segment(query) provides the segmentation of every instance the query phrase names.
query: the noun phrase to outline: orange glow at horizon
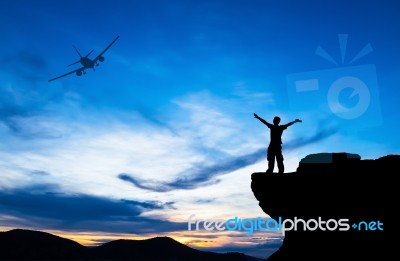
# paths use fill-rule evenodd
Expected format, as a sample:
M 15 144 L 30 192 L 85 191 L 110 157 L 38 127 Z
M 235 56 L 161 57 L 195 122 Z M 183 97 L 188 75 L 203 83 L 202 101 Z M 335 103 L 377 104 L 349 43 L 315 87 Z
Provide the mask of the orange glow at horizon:
M 49 233 L 61 237 L 72 240 L 84 246 L 97 246 L 107 242 L 120 239 L 133 240 L 143 240 L 158 237 L 169 237 L 181 243 L 193 248 L 212 248 L 236 245 L 236 246 L 253 245 L 259 244 L 260 242 L 255 241 L 248 237 L 238 237 L 238 232 L 226 231 L 219 231 L 217 238 L 215 233 L 203 231 L 192 231 L 170 232 L 155 234 L 138 235 L 136 234 L 112 233 L 96 232 L 70 232 L 55 230 L 40 229 L 40 231 Z M 0 231 L 8 231 L 17 228 L 13 227 L 4 227 L 0 226 Z M 25 229 L 31 230 L 28 228 L 20 228 Z

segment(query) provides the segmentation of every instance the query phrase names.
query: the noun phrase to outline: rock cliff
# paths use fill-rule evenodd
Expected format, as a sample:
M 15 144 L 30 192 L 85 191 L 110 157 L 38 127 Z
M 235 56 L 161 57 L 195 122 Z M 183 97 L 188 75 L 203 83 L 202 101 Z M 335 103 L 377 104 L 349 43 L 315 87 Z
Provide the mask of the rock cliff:
M 251 185 L 254 194 L 264 212 L 276 220 L 297 220 L 297 231 L 293 229 L 285 232 L 285 238 L 280 249 L 267 259 L 270 261 L 283 260 L 353 260 L 373 259 L 380 260 L 387 260 L 387 248 L 385 237 L 390 227 L 388 206 L 393 208 L 395 204 L 394 189 L 396 170 L 400 163 L 400 155 L 390 155 L 374 160 L 362 160 L 359 155 L 347 153 L 322 153 L 309 155 L 300 161 L 297 171 L 292 173 L 279 174 L 253 173 Z M 288 222 L 284 225 L 288 228 L 295 223 Z M 319 226 L 312 219 L 323 221 Z

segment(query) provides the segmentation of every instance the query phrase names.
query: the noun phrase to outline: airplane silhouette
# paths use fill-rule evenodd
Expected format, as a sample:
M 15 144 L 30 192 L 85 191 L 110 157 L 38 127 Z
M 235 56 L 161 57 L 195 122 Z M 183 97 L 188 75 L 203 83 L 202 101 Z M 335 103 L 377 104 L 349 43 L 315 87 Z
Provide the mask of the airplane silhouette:
M 86 74 L 86 69 L 91 68 L 95 71 L 95 66 L 99 66 L 99 65 L 98 61 L 103 62 L 105 59 L 103 55 L 117 40 L 119 37 L 118 35 L 105 49 L 96 56 L 93 60 L 89 58 L 89 55 L 95 50 L 91 50 L 86 56 L 82 56 L 78 50 L 75 46 L 73 46 L 80 58 L 79 60 L 67 66 L 69 66 L 74 65 L 79 63 L 83 66 L 79 68 L 64 74 L 48 80 L 49 82 L 66 76 L 74 73 L 78 76 L 83 76 L 81 75 Z

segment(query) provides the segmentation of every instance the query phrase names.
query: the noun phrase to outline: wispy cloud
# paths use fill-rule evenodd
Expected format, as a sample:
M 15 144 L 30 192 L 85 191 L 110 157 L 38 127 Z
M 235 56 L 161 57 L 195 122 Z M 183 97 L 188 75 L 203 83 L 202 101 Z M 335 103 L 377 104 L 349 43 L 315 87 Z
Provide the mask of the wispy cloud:
M 73 100 L 70 91 L 60 88 L 49 88 L 43 82 L 43 72 L 47 66 L 45 61 L 39 56 L 35 54 L 27 52 L 18 52 L 6 57 L 0 57 L 0 69 L 3 64 L 8 64 L 0 74 L 0 126 L 4 127 L 10 134 L 18 137 L 32 139 L 46 139 L 59 138 L 61 134 L 56 132 L 53 124 L 44 125 L 43 117 L 53 116 L 60 112 L 61 105 L 69 103 Z
M 270 106 L 275 104 L 275 101 L 272 93 L 264 91 L 256 91 L 252 90 L 247 86 L 245 82 L 237 82 L 234 89 L 233 94 L 243 99 L 244 101 L 249 102 L 261 102 L 266 106 Z
M 56 113 L 47 113 L 47 109 L 39 109 L 37 115 L 24 118 L 24 123 L 36 118 L 36 126 L 44 126 L 54 135 L 60 135 L 59 139 L 24 139 L 14 133 L 5 133 L 5 137 L 16 139 L 12 146 L 21 149 L 10 151 L 11 146 L 0 148 L 0 177 L 1 199 L 7 198 L 8 205 L 2 200 L 1 222 L 7 226 L 12 226 L 40 228 L 40 223 L 54 229 L 74 231 L 100 231 L 114 233 L 135 233 L 142 234 L 181 231 L 188 225 L 183 221 L 192 213 L 207 217 L 238 215 L 261 212 L 257 205 L 252 206 L 253 197 L 249 186 L 237 192 L 236 188 L 249 180 L 248 174 L 253 170 L 252 165 L 265 158 L 265 143 L 260 144 L 260 139 L 265 139 L 265 130 L 259 127 L 252 116 L 253 108 L 241 98 L 229 99 L 219 97 L 209 91 L 203 91 L 176 98 L 163 113 L 145 110 L 139 111 L 99 111 L 88 106 L 83 106 L 78 99 L 52 107 Z M 325 136 L 316 134 L 300 142 L 292 144 L 293 148 L 321 139 Z M 40 191 L 33 191 L 31 184 L 57 184 L 57 189 L 44 188 Z M 71 213 L 52 213 L 49 206 L 58 209 L 62 206 Z M 92 211 L 96 216 L 85 213 L 70 214 L 82 209 Z M 30 188 L 22 192 L 21 187 Z M 208 204 L 198 204 L 199 200 Z M 31 202 L 41 202 L 32 206 Z M 240 106 L 243 100 L 246 106 Z M 46 104 L 43 108 L 53 105 Z
M 201 186 L 206 186 L 218 183 L 220 181 L 216 178 L 220 175 L 226 174 L 256 163 L 264 159 L 266 154 L 266 149 L 262 148 L 247 154 L 238 156 L 228 157 L 218 163 L 208 166 L 205 164 L 196 166 L 176 175 L 178 178 L 169 182 L 163 182 L 151 180 L 144 180 L 137 178 L 130 174 L 122 173 L 118 175 L 118 178 L 122 180 L 130 183 L 139 188 L 156 192 L 165 192 L 177 189 L 184 189 L 188 190 L 197 188 Z M 288 151 L 321 141 L 337 132 L 337 128 L 330 128 L 319 131 L 311 136 L 303 138 L 298 138 L 288 142 L 285 148 Z
M 39 176 L 48 176 L 51 174 L 45 171 L 39 170 L 34 170 L 29 172 L 28 171 L 28 175 Z
M 130 231 L 139 234 L 143 233 L 173 231 L 184 229 L 184 225 L 172 222 L 142 217 L 141 214 L 149 210 L 169 208 L 173 207 L 173 202 L 168 202 L 164 203 L 156 201 L 139 201 L 123 199 L 119 200 L 114 200 L 96 196 L 81 194 L 66 194 L 59 190 L 58 186 L 46 184 L 41 184 L 35 186 L 4 190 L 0 190 L 0 219 L 3 225 L 7 225 L 10 216 L 18 217 L 19 225 L 29 226 L 39 228 L 44 224 L 50 229 L 60 229 L 68 231 L 75 230 L 79 230 L 83 231 L 88 230 L 110 232 L 123 232 Z
M 31 88 L 37 88 L 39 83 L 44 80 L 44 73 L 46 72 L 48 65 L 44 57 L 34 52 L 21 49 L 0 57 L 0 68 L 4 71 L 8 71 L 27 83 L 29 83 Z

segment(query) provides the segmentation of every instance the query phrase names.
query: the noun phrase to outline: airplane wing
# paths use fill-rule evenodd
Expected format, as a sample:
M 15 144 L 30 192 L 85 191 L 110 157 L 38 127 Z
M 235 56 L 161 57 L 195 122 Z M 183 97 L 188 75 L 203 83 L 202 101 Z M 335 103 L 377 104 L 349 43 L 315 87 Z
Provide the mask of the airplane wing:
M 82 70 L 86 67 L 83 67 L 79 68 L 64 74 L 57 77 L 53 78 L 49 80 L 48 81 L 50 82 L 63 77 L 77 72 L 80 71 L 84 71 Z
M 96 63 L 99 58 L 115 43 L 119 37 L 118 35 L 106 48 L 95 57 L 93 61 Z

